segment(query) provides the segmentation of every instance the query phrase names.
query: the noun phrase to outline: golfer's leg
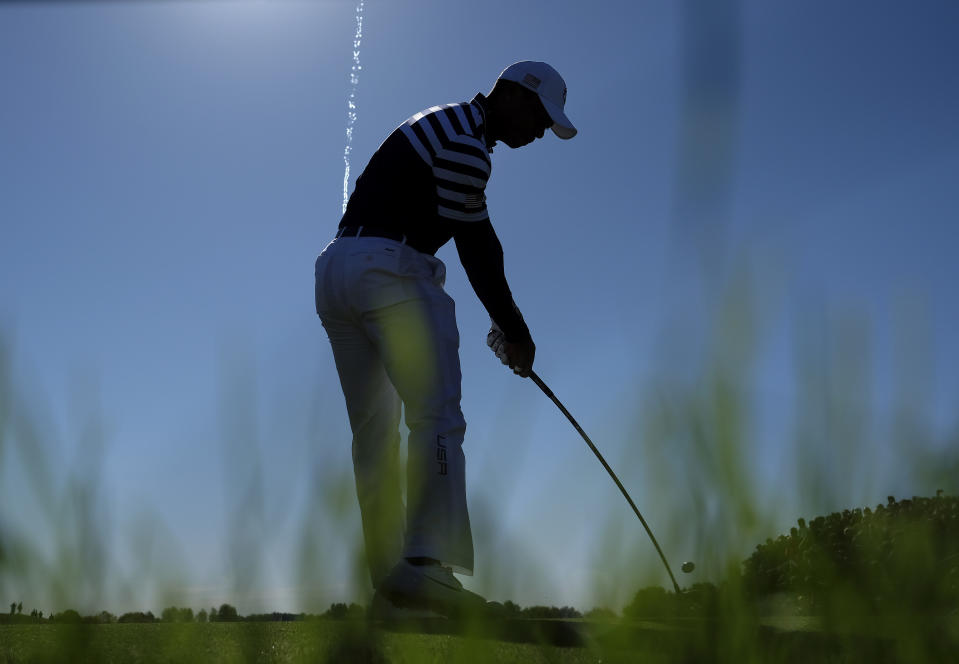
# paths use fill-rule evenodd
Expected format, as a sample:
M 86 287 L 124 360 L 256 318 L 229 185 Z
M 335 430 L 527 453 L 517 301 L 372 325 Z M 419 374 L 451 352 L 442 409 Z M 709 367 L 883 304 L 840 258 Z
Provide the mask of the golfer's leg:
M 361 514 L 367 559 L 373 586 L 378 584 L 400 557 L 403 537 L 403 512 L 399 456 L 400 400 L 385 371 L 378 352 L 362 330 L 351 323 L 323 320 L 329 336 L 346 403 L 353 435 L 352 451 L 356 487 Z
M 369 314 L 368 330 L 372 329 L 383 357 L 387 372 L 403 400 L 409 429 L 407 482 L 407 518 L 404 556 L 433 558 L 461 573 L 471 574 L 473 569 L 473 545 L 466 501 L 465 462 L 462 446 L 466 426 L 460 406 L 461 377 L 458 353 L 459 341 L 453 301 L 441 288 L 430 286 L 424 289 L 422 299 L 404 302 Z

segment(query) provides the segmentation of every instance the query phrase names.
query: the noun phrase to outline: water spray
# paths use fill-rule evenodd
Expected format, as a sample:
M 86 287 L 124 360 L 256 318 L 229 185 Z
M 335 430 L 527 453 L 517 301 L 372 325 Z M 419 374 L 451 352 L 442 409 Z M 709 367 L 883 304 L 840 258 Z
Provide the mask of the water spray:
M 356 27 L 352 50 L 353 60 L 350 76 L 350 93 L 348 99 L 348 107 L 346 133 L 346 143 L 344 151 L 344 168 L 342 212 L 346 211 L 348 199 L 348 189 L 350 173 L 350 157 L 352 146 L 352 138 L 354 125 L 357 117 L 356 108 L 356 96 L 359 80 L 359 75 L 362 68 L 360 61 L 360 47 L 362 40 L 362 27 L 364 4 L 364 0 L 359 0 L 355 12 Z

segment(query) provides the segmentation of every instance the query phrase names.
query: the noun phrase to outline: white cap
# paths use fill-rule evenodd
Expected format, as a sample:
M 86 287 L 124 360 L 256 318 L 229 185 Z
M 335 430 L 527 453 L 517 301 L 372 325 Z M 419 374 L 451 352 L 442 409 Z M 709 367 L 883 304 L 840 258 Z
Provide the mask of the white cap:
M 520 61 L 511 65 L 504 70 L 498 78 L 515 82 L 538 94 L 543 105 L 553 121 L 552 131 L 561 139 L 570 139 L 576 135 L 577 130 L 565 114 L 564 109 L 567 93 L 567 88 L 564 80 L 556 70 L 547 63 L 535 61 Z

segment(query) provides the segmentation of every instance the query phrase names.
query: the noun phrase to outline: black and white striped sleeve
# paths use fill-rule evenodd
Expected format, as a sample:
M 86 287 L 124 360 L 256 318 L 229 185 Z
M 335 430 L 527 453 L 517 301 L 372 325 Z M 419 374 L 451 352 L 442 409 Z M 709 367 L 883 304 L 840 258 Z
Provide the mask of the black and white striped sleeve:
M 448 219 L 463 222 L 476 222 L 488 219 L 485 195 L 485 190 L 491 171 L 491 164 L 485 144 L 477 137 L 479 118 L 474 107 L 468 103 L 433 107 L 415 115 L 401 126 L 401 130 L 421 158 L 431 167 L 436 187 L 438 216 Z

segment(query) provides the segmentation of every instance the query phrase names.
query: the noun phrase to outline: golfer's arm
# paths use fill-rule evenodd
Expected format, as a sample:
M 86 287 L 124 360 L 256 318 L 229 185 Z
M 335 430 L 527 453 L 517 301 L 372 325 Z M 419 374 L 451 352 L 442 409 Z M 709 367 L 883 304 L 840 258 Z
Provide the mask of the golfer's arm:
M 481 222 L 459 222 L 454 233 L 454 239 L 459 256 L 471 285 L 492 319 L 502 329 L 507 340 L 511 342 L 522 342 L 530 339 L 530 332 L 515 306 L 505 275 L 502 247 L 489 220 Z

